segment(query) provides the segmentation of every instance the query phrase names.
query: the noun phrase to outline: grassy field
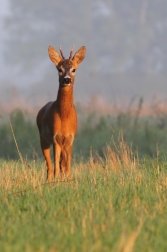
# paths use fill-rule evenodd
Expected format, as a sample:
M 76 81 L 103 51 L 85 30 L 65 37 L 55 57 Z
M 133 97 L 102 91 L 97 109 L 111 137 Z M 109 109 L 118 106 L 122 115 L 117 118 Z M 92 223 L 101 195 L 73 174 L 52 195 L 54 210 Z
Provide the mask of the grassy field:
M 123 252 L 138 251 L 142 252 L 147 251 L 167 251 L 167 166 L 167 161 L 164 157 L 159 160 L 158 153 L 155 159 L 146 158 L 140 159 L 136 158 L 128 147 L 121 141 L 114 152 L 109 146 L 105 151 L 105 159 L 102 159 L 94 153 L 86 163 L 77 163 L 73 162 L 71 178 L 69 182 L 57 181 L 57 183 L 46 183 L 45 179 L 46 171 L 44 162 L 32 163 L 27 164 L 20 161 L 0 161 L 0 245 L 1 251 L 24 251 L 29 252 L 36 251 L 68 251 L 72 252 L 85 251 L 97 252 L 106 251 Z

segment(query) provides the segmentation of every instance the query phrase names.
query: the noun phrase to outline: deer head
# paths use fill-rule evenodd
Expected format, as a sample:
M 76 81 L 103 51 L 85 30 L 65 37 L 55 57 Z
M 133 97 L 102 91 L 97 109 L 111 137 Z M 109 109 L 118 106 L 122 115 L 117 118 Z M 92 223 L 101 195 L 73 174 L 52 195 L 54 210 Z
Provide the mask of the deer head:
M 73 48 L 74 50 L 73 46 L 72 49 L 70 52 L 70 54 L 69 59 L 65 59 L 61 47 L 60 48 L 60 54 L 51 46 L 49 46 L 48 50 L 49 56 L 52 62 L 55 64 L 59 74 L 59 81 L 60 87 L 64 88 L 65 87 L 73 86 L 76 72 L 76 70 L 78 67 L 78 66 L 83 60 L 85 56 L 86 52 L 86 48 L 83 46 L 75 53 L 73 57 L 72 58 Z

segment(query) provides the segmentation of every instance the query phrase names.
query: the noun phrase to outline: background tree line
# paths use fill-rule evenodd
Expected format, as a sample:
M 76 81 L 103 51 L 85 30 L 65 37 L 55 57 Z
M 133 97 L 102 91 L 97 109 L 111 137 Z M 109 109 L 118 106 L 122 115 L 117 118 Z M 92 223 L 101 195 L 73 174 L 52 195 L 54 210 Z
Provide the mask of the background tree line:
M 166 155 L 167 135 L 167 118 L 166 114 L 160 113 L 154 116 L 146 117 L 140 115 L 142 107 L 142 100 L 140 100 L 136 111 L 130 110 L 126 112 L 121 112 L 114 116 L 108 115 L 104 115 L 94 112 L 87 113 L 81 107 L 77 107 L 79 119 L 79 128 L 74 142 L 73 151 L 73 160 L 89 160 L 91 151 L 96 158 L 99 155 L 104 158 L 104 153 L 108 145 L 116 152 L 116 147 L 123 139 L 127 145 L 131 147 L 133 151 L 137 156 L 144 157 L 153 157 Z M 38 131 L 35 121 L 35 118 L 28 114 L 20 110 L 15 110 L 9 115 L 12 126 L 12 131 L 9 123 L 6 121 L 0 124 L 0 158 L 5 159 L 18 159 L 19 157 L 18 148 L 24 160 L 38 160 L 39 158 L 43 158 L 40 146 Z M 18 146 L 16 148 L 15 138 Z

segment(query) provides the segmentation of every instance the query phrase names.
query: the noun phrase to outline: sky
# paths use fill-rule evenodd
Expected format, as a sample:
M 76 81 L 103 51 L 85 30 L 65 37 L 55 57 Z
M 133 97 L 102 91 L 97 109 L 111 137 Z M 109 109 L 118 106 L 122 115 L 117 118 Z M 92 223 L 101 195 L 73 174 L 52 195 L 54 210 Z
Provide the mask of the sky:
M 105 81 L 100 77 L 101 72 L 96 76 L 86 71 L 84 77 L 85 85 L 75 85 L 75 91 L 77 95 L 76 100 L 79 101 L 85 96 L 86 102 L 88 96 L 94 96 L 104 97 L 104 102 L 107 96 L 111 100 L 117 99 L 119 104 L 127 98 L 130 102 L 132 98 L 137 96 L 140 97 L 154 97 L 154 94 L 159 95 L 167 100 L 167 92 L 166 77 L 162 76 L 160 80 L 158 76 L 155 76 L 154 81 L 151 79 L 147 80 L 146 76 L 139 76 L 135 79 L 128 78 L 125 82 L 124 76 L 116 79 L 115 80 L 112 74 L 106 77 Z M 48 82 L 45 88 L 41 87 L 39 92 L 39 85 L 43 79 L 42 73 L 47 73 L 48 69 L 45 64 L 42 70 L 39 66 L 35 67 L 31 74 L 27 73 L 22 74 L 18 73 L 16 68 L 9 66 L 5 59 L 4 54 L 5 38 L 6 34 L 3 26 L 4 18 L 8 15 L 10 15 L 9 0 L 1 0 L 0 13 L 0 70 L 0 90 L 1 88 L 0 100 L 2 105 L 3 100 L 8 101 L 6 97 L 8 97 L 9 89 L 8 84 L 12 91 L 13 86 L 21 89 L 21 97 L 25 100 L 25 92 L 29 98 L 33 94 L 34 95 L 36 89 L 41 96 L 43 91 L 43 93 L 48 93 L 47 99 L 52 99 L 56 96 L 53 97 L 52 93 L 57 91 L 57 86 L 53 86 L 58 79 L 54 66 L 52 66 L 47 55 L 47 47 L 46 50 L 46 64 L 50 65 L 48 66 L 53 69 L 53 75 L 55 79 L 51 80 L 53 83 L 53 85 L 48 87 Z M 111 15 L 103 5 L 99 5 L 99 8 L 96 8 L 96 10 L 100 10 L 105 16 Z M 101 68 L 104 72 L 105 68 L 105 62 L 102 61 Z M 89 64 L 88 57 L 86 57 L 83 64 Z M 99 16 L 99 11 L 93 14 Z M 79 73 L 78 71 L 76 82 L 78 81 Z M 87 48 L 87 52 L 89 52 L 90 48 Z M 96 2 L 103 3 L 100 0 Z M 37 86 L 33 86 L 34 83 L 38 85 Z M 83 68 L 81 65 L 81 72 Z M 5 90 L 6 93 L 1 92 Z M 83 73 L 79 76 L 83 76 Z M 26 92 L 25 91 L 26 87 L 27 88 Z M 35 96 L 34 100 L 37 98 Z M 110 67 L 111 61 L 109 65 Z
M 1 90 L 5 90 L 4 83 L 12 83 L 16 86 L 20 88 L 21 87 L 23 87 L 23 82 L 26 87 L 26 80 L 25 76 L 21 76 L 20 74 L 18 78 L 18 75 L 16 67 L 14 70 L 11 66 L 8 66 L 7 62 L 5 62 L 4 54 L 3 52 L 5 44 L 5 38 L 6 34 L 3 26 L 5 17 L 8 17 L 6 16 L 10 15 L 10 10 L 9 1 L 7 0 L 0 0 L 1 1 L 0 16 L 0 42 L 1 40 L 0 47 L 0 70 L 1 68 L 0 75 L 0 84 Z M 16 81 L 13 81 L 14 80 Z
M 4 17 L 6 17 L 10 13 L 9 9 L 9 5 L 8 0 L 1 0 L 0 15 L 0 42 L 1 40 L 0 47 L 0 62 L 1 74 L 0 79 L 5 79 L 7 77 L 8 71 L 7 72 L 5 65 L 4 67 L 3 56 L 3 49 L 5 41 L 4 42 L 5 32 L 3 27 Z

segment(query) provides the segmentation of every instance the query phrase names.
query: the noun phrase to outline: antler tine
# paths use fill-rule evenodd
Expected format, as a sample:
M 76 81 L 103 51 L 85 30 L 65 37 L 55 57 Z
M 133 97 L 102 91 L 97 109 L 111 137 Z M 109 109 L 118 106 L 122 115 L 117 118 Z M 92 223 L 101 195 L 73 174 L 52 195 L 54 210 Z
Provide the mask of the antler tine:
M 74 46 L 72 46 L 72 50 L 71 48 L 69 59 L 71 60 L 72 59 L 72 55 L 74 48 Z
M 65 59 L 64 55 L 63 54 L 61 46 L 59 47 L 60 53 L 62 58 Z

